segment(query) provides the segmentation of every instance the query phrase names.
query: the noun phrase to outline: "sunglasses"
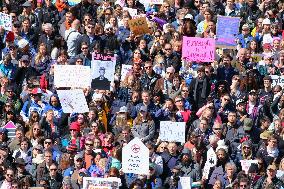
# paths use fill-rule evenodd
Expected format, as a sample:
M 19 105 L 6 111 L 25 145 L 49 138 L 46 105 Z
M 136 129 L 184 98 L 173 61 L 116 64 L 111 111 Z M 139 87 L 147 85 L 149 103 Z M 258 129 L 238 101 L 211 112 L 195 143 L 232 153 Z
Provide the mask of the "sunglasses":
M 87 146 L 93 146 L 93 144 L 87 143 L 84 144 Z
M 51 142 L 43 142 L 46 144 L 51 144 Z

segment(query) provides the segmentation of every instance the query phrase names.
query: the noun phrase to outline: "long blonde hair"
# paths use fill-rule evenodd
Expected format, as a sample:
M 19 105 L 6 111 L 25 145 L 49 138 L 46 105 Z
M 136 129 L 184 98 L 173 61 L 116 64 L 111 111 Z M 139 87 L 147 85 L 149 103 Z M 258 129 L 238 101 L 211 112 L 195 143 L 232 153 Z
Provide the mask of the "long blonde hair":
M 39 48 L 39 50 L 36 56 L 35 57 L 35 64 L 39 64 L 39 63 L 45 55 L 46 54 L 42 54 L 40 51 L 40 48 L 43 47 L 46 49 L 47 48 L 45 43 L 41 43 L 39 46 L 38 50 Z

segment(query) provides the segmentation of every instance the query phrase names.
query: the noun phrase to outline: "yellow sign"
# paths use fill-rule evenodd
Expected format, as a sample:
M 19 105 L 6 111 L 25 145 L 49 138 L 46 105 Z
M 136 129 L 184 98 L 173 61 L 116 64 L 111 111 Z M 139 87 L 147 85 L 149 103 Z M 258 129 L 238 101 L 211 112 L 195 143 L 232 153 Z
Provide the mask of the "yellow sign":
M 131 31 L 136 35 L 145 34 L 150 32 L 150 30 L 149 30 L 147 22 L 146 17 L 139 17 L 141 18 L 132 19 L 128 21 L 129 26 Z

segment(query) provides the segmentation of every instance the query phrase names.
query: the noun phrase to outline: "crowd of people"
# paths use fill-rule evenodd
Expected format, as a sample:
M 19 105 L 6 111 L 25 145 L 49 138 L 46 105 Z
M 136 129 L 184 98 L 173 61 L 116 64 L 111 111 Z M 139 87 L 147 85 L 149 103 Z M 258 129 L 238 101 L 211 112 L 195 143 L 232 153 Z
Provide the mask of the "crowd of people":
M 0 0 L 0 11 L 12 17 L 12 31 L 7 31 L 1 23 L 0 30 L 1 63 L 0 68 L 0 107 L 1 111 L 0 140 L 0 189 L 26 189 L 33 186 L 54 189 L 82 189 L 84 177 L 97 177 L 101 178 L 116 177 L 121 179 L 121 189 L 177 189 L 180 177 L 190 177 L 192 181 L 192 188 L 235 189 L 284 189 L 284 97 L 283 93 L 284 57 L 284 40 L 282 36 L 284 13 L 284 2 L 279 0 L 166 0 L 161 4 L 153 4 L 157 1 L 128 0 L 115 2 L 108 0 L 82 0 L 76 5 L 69 4 L 67 0 Z M 70 88 L 57 88 L 54 84 L 54 65 L 79 65 L 92 67 L 92 53 L 116 55 L 115 79 L 109 83 L 110 88 L 96 88 L 101 76 L 88 88 L 83 89 L 89 111 L 85 113 L 67 113 L 63 110 L 56 90 L 69 90 Z M 235 36 L 236 45 L 232 48 L 216 47 L 215 62 L 194 62 L 182 57 L 182 37 L 216 38 L 216 24 L 218 15 L 240 18 L 239 34 Z M 139 138 L 149 150 L 149 171 L 147 175 L 127 173 L 122 169 L 122 148 L 135 137 Z M 185 142 L 162 141 L 159 136 L 160 121 L 185 122 Z M 137 35 L 131 31 L 128 23 L 134 16 L 136 10 L 138 16 L 146 17 L 149 33 Z M 4 126 L 11 121 L 16 127 L 14 135 Z M 126 75 L 122 75 L 122 65 L 133 65 Z M 104 75 L 106 68 L 100 68 L 100 75 Z

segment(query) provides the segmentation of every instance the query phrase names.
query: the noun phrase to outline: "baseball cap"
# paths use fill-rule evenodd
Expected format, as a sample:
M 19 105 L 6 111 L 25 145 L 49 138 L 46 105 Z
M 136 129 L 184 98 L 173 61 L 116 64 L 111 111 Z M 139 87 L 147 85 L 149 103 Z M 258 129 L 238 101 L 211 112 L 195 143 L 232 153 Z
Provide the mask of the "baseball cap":
M 39 88 L 34 88 L 31 93 L 31 94 L 35 95 L 40 94 L 42 94 L 42 90 Z
M 121 108 L 120 106 L 119 113 L 127 113 L 128 112 L 128 108 L 126 106 L 122 106 Z
M 264 131 L 260 134 L 260 138 L 264 140 L 266 140 L 270 137 L 272 133 L 266 130 Z
M 271 23 L 270 19 L 266 18 L 265 18 L 262 23 L 262 25 L 271 25 Z
M 22 3 L 22 7 L 31 7 L 32 6 L 31 2 L 27 1 L 23 4 Z
M 82 154 L 78 153 L 80 154 L 76 154 L 74 157 L 74 160 L 77 161 L 79 159 L 83 159 L 83 158 Z
M 243 99 L 239 99 L 236 101 L 236 105 L 240 104 L 241 103 L 245 103 L 245 100 Z
M 243 127 L 245 131 L 250 131 L 252 128 L 253 124 L 253 120 L 250 118 L 245 118 L 243 122 Z

